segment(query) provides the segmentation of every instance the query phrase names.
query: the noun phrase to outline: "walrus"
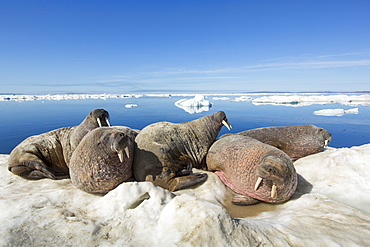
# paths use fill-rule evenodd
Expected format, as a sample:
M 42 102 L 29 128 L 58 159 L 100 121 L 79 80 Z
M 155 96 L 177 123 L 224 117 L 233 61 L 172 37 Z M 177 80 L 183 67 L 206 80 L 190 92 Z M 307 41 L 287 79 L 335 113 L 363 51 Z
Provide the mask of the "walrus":
M 260 128 L 248 130 L 236 134 L 239 135 L 248 136 L 270 145 L 278 148 L 283 151 L 290 156 L 293 161 L 306 156 L 320 152 L 324 151 L 328 144 L 332 138 L 331 134 L 326 130 L 324 128 L 320 128 L 314 125 L 297 125 L 293 126 L 271 127 Z M 231 134 L 225 134 L 221 138 L 229 135 Z
M 231 127 L 223 111 L 218 112 L 186 123 L 180 123 L 160 122 L 149 125 L 140 131 L 136 138 L 135 155 L 133 166 L 134 177 L 139 181 L 151 181 L 155 184 L 170 191 L 174 191 L 190 187 L 203 181 L 207 178 L 207 173 L 192 173 L 192 167 L 199 168 L 205 168 L 205 157 L 209 148 L 216 138 L 223 125 L 230 129 Z
M 83 137 L 91 130 L 101 126 L 109 126 L 109 115 L 107 111 L 103 109 L 95 109 L 87 115 L 85 119 L 77 126 L 60 128 L 55 130 L 38 135 L 28 137 L 15 147 L 10 154 L 8 161 L 8 170 L 14 174 L 26 179 L 35 180 L 44 178 L 59 179 L 68 178 L 69 174 L 68 163 L 73 152 Z
M 133 181 L 132 165 L 134 154 L 134 140 L 138 132 L 127 127 L 121 126 L 116 126 L 112 127 L 103 127 L 95 129 L 90 132 L 83 138 L 78 146 L 73 153 L 69 165 L 70 175 L 72 183 L 78 188 L 89 193 L 107 193 L 123 182 L 128 181 Z
M 272 203 L 280 203 L 289 199 L 295 191 L 297 186 L 298 181 L 297 174 L 291 159 L 286 153 L 274 147 L 247 136 L 237 135 L 232 135 L 217 140 L 210 148 L 206 157 L 206 162 L 208 170 L 216 173 L 226 186 L 238 194 L 233 198 L 232 203 L 239 205 L 249 205 L 257 203 L 261 201 Z

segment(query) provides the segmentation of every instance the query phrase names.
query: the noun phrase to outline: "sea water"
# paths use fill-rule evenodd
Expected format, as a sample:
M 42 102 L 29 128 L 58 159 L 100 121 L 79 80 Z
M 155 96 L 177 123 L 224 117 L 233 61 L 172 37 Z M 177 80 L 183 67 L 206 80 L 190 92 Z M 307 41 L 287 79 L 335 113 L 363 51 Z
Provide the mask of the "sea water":
M 282 126 L 308 124 L 313 124 L 326 129 L 331 133 L 333 138 L 329 146 L 338 148 L 355 146 L 370 143 L 370 107 L 366 104 L 352 106 L 339 103 L 333 103 L 302 105 L 294 101 L 289 104 L 255 104 L 253 100 L 261 95 L 252 95 L 244 96 L 245 101 L 236 101 L 241 95 L 208 95 L 204 97 L 212 106 L 199 109 L 190 113 L 174 104 L 181 99 L 190 99 L 194 96 L 176 95 L 143 95 L 139 97 L 125 97 L 49 100 L 29 100 L 25 101 L 7 100 L 0 101 L 1 118 L 0 123 L 0 154 L 9 154 L 14 147 L 27 137 L 39 134 L 63 127 L 78 125 L 91 110 L 98 108 L 106 109 L 110 115 L 110 124 L 125 126 L 137 129 L 141 129 L 150 124 L 161 121 L 167 121 L 177 123 L 189 121 L 224 110 L 233 128 L 230 131 L 223 127 L 219 135 L 227 133 L 235 133 L 254 128 L 274 126 Z M 327 109 L 342 109 L 342 115 L 318 115 L 314 112 Z

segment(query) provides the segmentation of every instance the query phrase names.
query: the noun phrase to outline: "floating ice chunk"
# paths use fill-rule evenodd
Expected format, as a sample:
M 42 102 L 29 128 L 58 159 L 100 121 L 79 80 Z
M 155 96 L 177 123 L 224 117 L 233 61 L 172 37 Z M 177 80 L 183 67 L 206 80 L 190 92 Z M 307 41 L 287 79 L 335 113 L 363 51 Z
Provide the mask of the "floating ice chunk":
M 273 105 L 299 106 L 304 106 L 316 104 L 326 104 L 339 103 L 344 105 L 355 106 L 361 106 L 359 105 L 365 106 L 370 105 L 370 97 L 369 93 L 364 95 L 308 95 L 310 96 L 304 95 L 282 95 L 266 96 L 257 98 L 253 100 L 253 104 L 258 105 L 270 104 Z
M 43 100 L 66 100 L 93 99 L 101 99 L 105 100 L 109 98 L 128 98 L 133 97 L 137 98 L 142 97 L 142 95 L 136 94 L 109 94 L 103 93 L 105 94 L 58 94 L 50 95 L 52 94 L 40 95 L 15 95 L 17 94 L 9 95 L 0 95 L 0 101 L 8 101 L 12 100 L 17 101 L 22 101 Z
M 351 109 L 345 110 L 345 113 L 348 114 L 358 114 L 359 112 L 358 108 L 353 108 Z
M 323 116 L 338 116 L 338 117 L 342 116 L 346 114 L 357 114 L 359 113 L 358 108 L 355 108 L 347 110 L 341 109 L 324 109 L 316 111 L 314 111 L 315 116 L 316 115 Z
M 216 100 L 229 100 L 229 98 L 227 97 L 214 97 L 211 99 Z
M 127 108 L 131 108 L 136 107 L 139 105 L 135 104 L 126 104 L 125 107 Z
M 241 96 L 234 99 L 235 102 L 245 101 L 243 102 L 248 102 L 252 100 L 252 98 L 248 96 Z
M 183 109 L 187 112 L 191 114 L 198 113 L 205 111 L 209 111 L 212 106 L 212 103 L 205 99 L 203 95 L 195 95 L 195 97 L 191 99 L 182 99 L 175 102 L 175 105 L 178 107 Z

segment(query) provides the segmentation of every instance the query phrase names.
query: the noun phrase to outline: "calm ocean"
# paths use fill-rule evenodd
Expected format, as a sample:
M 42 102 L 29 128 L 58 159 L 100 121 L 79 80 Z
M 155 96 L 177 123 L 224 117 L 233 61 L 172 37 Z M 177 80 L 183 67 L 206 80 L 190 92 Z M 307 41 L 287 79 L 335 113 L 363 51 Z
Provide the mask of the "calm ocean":
M 63 127 L 78 125 L 90 111 L 96 108 L 104 108 L 109 112 L 111 125 L 117 125 L 128 126 L 139 130 L 152 123 L 161 121 L 180 122 L 190 121 L 221 110 L 225 112 L 233 127 L 230 132 L 224 127 L 220 133 L 235 133 L 249 129 L 261 127 L 312 124 L 326 129 L 333 134 L 333 138 L 329 146 L 338 148 L 355 146 L 370 143 L 370 107 L 363 105 L 345 105 L 337 103 L 315 104 L 300 107 L 295 101 L 291 104 L 279 105 L 264 104 L 260 105 L 255 104 L 251 101 L 234 101 L 240 95 L 212 96 L 206 96 L 206 100 L 210 101 L 213 105 L 208 110 L 191 114 L 183 109 L 178 107 L 174 103 L 179 100 L 186 98 L 191 100 L 192 96 L 145 96 L 139 97 L 96 99 L 41 100 L 22 101 L 8 100 L 0 101 L 0 110 L 3 114 L 0 121 L 0 154 L 9 154 L 14 147 L 27 137 Z M 313 114 L 316 111 L 326 109 L 336 109 L 349 110 L 357 107 L 357 111 L 348 111 L 341 116 L 325 116 Z M 258 95 L 247 95 L 253 98 L 261 97 Z M 127 104 L 133 104 L 138 106 L 129 108 Z

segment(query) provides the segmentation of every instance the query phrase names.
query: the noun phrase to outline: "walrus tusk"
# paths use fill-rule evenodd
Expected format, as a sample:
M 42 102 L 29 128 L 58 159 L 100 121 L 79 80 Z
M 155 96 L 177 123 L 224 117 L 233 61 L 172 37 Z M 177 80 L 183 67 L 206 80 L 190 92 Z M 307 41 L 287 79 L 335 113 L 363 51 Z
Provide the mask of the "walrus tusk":
M 108 119 L 109 118 L 105 118 L 106 122 L 109 127 L 111 127 L 110 123 Z
M 260 177 L 259 176 L 255 184 L 254 189 L 257 190 L 259 186 L 263 179 Z
M 97 120 L 99 127 L 103 127 L 102 126 L 101 122 L 99 118 L 97 118 Z
M 118 152 L 118 155 L 120 162 L 123 162 L 123 151 L 122 150 Z
M 324 145 L 324 147 L 328 147 L 328 142 L 329 142 L 326 138 Z
M 277 186 L 274 184 L 273 184 L 271 192 L 271 198 L 276 198 L 277 190 Z
M 222 124 L 228 128 L 228 130 L 231 130 L 232 126 L 224 120 L 222 120 Z
M 126 154 L 126 155 L 129 159 L 129 151 L 127 145 L 126 148 L 124 150 Z

